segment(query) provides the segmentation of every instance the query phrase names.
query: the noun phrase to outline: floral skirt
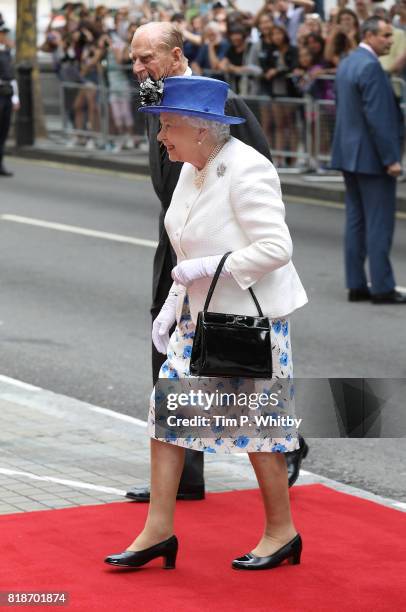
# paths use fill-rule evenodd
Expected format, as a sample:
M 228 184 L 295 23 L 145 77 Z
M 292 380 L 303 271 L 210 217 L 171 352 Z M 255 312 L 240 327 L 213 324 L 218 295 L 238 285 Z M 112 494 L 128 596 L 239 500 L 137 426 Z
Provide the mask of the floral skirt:
M 150 436 L 165 442 L 175 444 L 189 449 L 212 453 L 230 454 L 234 452 L 290 452 L 299 449 L 299 443 L 296 430 L 292 435 L 291 430 L 283 437 L 273 437 L 269 428 L 259 433 L 259 437 L 253 437 L 242 435 L 224 436 L 220 431 L 209 438 L 205 437 L 179 437 L 172 435 L 163 438 L 155 435 L 155 386 L 151 394 L 148 421 L 148 431 Z M 272 379 L 268 381 L 241 378 L 219 379 L 219 385 L 222 392 L 232 391 L 240 393 L 252 393 L 253 385 L 257 393 L 269 392 L 269 385 L 281 378 L 293 379 L 293 370 L 290 337 L 290 323 L 287 318 L 271 319 L 271 340 L 273 367 Z M 167 353 L 167 359 L 161 367 L 158 378 L 177 380 L 184 378 L 199 379 L 190 376 L 189 367 L 195 329 L 195 325 L 191 318 L 187 293 L 184 299 L 181 318 L 170 338 Z M 292 412 L 293 399 L 288 385 L 284 385 L 280 401 L 289 403 Z M 201 387 L 205 386 L 205 379 L 201 377 Z M 229 389 L 224 389 L 224 383 L 226 379 Z M 212 386 L 209 391 L 216 391 Z

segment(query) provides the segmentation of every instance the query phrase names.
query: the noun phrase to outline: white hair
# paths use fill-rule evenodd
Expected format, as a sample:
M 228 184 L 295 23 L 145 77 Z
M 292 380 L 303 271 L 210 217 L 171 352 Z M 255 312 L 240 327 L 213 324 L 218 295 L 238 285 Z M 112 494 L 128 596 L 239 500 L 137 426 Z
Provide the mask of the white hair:
M 219 24 L 215 20 L 208 22 L 204 28 L 204 33 L 206 33 L 209 31 L 213 31 L 217 33 L 220 33 L 221 31 Z
M 230 136 L 230 125 L 214 121 L 192 116 L 183 116 L 183 120 L 190 125 L 197 128 L 207 129 L 214 139 L 218 143 L 227 141 Z

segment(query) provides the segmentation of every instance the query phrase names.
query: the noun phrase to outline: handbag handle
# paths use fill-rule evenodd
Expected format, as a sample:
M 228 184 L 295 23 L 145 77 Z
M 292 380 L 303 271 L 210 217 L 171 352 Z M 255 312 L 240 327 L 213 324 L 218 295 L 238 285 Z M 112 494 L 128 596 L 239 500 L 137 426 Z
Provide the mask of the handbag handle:
M 228 257 L 232 252 L 231 251 L 224 254 L 219 263 L 211 283 L 206 299 L 203 310 L 205 312 L 207 311 L 215 288 L 221 272 L 225 262 Z M 249 291 L 257 308 L 259 316 L 263 318 L 263 313 L 259 303 L 252 289 L 248 288 Z

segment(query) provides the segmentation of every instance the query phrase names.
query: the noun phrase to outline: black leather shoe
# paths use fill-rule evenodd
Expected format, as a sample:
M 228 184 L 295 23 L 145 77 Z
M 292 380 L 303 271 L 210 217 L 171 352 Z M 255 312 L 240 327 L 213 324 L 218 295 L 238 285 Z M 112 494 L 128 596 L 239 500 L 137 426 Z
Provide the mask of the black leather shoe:
M 15 175 L 11 172 L 7 171 L 4 167 L 0 167 L 0 176 L 9 177 L 11 177 Z
M 406 304 L 406 294 L 394 290 L 390 292 L 381 294 L 372 294 L 371 299 L 372 303 L 376 305 L 385 304 Z
M 271 569 L 280 565 L 283 561 L 288 560 L 288 563 L 293 565 L 300 564 L 300 561 L 302 549 L 302 540 L 300 534 L 297 534 L 292 540 L 271 555 L 263 557 L 259 557 L 250 552 L 239 558 L 232 560 L 232 566 L 234 569 L 255 570 Z
M 126 494 L 126 497 L 131 500 L 139 502 L 150 502 L 150 491 L 149 487 L 145 486 L 135 486 L 128 490 Z M 191 501 L 198 500 L 203 500 L 205 497 L 205 491 L 204 487 L 198 487 L 194 488 L 190 487 L 181 491 L 177 495 L 177 500 Z
M 351 302 L 370 301 L 371 297 L 370 291 L 366 288 L 362 289 L 350 289 L 348 292 L 348 301 Z
M 119 567 L 126 567 L 135 568 L 140 567 L 152 560 L 159 557 L 163 557 L 163 569 L 175 569 L 176 559 L 178 548 L 178 542 L 177 537 L 174 535 L 167 539 L 146 549 L 139 551 L 125 551 L 121 553 L 109 555 L 109 556 L 105 558 L 104 562 L 111 565 Z
M 299 476 L 301 464 L 303 460 L 308 455 L 309 447 L 303 437 L 299 436 L 300 447 L 298 450 L 290 452 L 285 454 L 288 472 L 288 479 L 289 487 L 293 486 L 297 480 Z

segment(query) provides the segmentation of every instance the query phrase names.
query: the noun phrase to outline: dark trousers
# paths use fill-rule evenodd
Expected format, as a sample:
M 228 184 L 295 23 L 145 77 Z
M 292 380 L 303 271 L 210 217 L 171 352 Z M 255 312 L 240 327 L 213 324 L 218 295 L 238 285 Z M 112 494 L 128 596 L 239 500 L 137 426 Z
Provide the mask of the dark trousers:
M 395 281 L 390 260 L 390 254 L 395 224 L 396 192 L 396 179 L 387 175 L 372 175 L 344 172 L 346 191 L 345 266 L 347 288 L 352 289 L 361 289 L 367 287 L 367 280 L 365 272 L 365 262 L 368 257 L 372 293 L 377 294 L 389 292 L 395 288 Z
M 203 452 L 194 450 L 186 449 L 185 454 L 185 462 L 179 486 L 180 493 L 187 488 L 196 487 L 204 487 L 204 461 Z M 159 283 L 158 290 L 158 294 L 155 298 L 153 307 L 151 308 L 152 322 L 156 318 L 166 299 L 170 288 L 172 284 L 172 280 L 170 274 L 172 267 L 172 263 L 169 250 L 165 261 L 161 276 L 164 281 Z M 159 375 L 159 371 L 166 358 L 166 356 L 158 352 L 152 342 L 152 361 L 153 383 L 155 385 Z M 173 333 L 173 328 L 170 333 Z
M 2 164 L 5 145 L 9 130 L 11 122 L 12 110 L 12 105 L 11 96 L 0 96 L 0 168 Z
M 194 450 L 186 449 L 185 454 L 185 462 L 179 486 L 179 491 L 192 487 L 204 487 L 204 465 L 203 452 Z M 158 378 L 159 371 L 161 366 L 167 357 L 156 350 L 154 345 L 152 345 L 152 355 L 153 381 L 155 385 Z M 154 315 L 157 316 L 158 312 Z

